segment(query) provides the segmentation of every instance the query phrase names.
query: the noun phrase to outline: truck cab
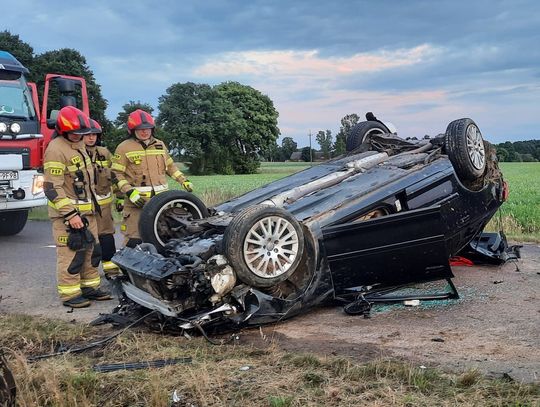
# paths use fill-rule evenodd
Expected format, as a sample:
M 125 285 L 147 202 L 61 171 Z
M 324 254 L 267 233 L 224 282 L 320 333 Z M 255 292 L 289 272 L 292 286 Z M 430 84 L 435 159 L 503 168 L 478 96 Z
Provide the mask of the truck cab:
M 43 191 L 43 162 L 44 152 L 52 135 L 57 112 L 60 108 L 69 105 L 81 108 L 85 113 L 89 113 L 86 85 L 83 78 L 54 74 L 46 74 L 41 113 L 37 89 L 34 83 L 27 82 L 26 76 L 30 71 L 8 52 L 0 51 L 0 235 L 13 235 L 18 233 L 24 228 L 31 208 L 46 205 L 47 201 Z M 52 110 L 56 106 L 58 110 Z

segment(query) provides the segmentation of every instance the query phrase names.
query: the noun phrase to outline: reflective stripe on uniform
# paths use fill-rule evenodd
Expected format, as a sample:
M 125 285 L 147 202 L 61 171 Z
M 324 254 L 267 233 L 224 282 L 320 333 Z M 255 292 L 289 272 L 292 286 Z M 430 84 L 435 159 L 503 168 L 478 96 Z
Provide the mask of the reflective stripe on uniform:
M 129 184 L 130 183 L 126 180 L 119 180 L 117 184 L 117 188 L 120 189 L 125 185 Z
M 149 149 L 151 150 L 146 150 L 146 152 L 145 152 L 147 156 L 156 155 L 165 155 L 166 153 L 166 151 L 165 150 Z
M 113 170 L 117 170 L 123 172 L 127 171 L 126 170 L 126 166 L 122 165 L 118 163 L 112 163 L 111 168 Z
M 135 160 L 140 159 L 140 158 L 145 156 L 160 155 L 166 155 L 166 151 L 164 150 L 150 149 L 146 150 L 138 150 L 132 151 L 125 153 L 126 157 L 131 160 Z
M 59 209 L 70 204 L 71 204 L 71 200 L 68 198 L 62 198 L 55 203 L 50 201 L 48 201 L 49 206 L 51 206 L 56 209 Z
M 58 293 L 62 296 L 71 296 L 80 292 L 80 288 L 79 284 L 74 284 L 76 285 L 58 285 L 57 287 Z
M 51 161 L 49 161 L 44 163 L 44 169 L 55 168 L 62 169 L 63 171 L 66 167 L 63 163 L 59 162 Z
M 111 261 L 103 261 L 102 266 L 103 264 L 103 270 L 105 271 L 118 269 L 118 266 L 114 263 Z
M 112 195 L 113 194 L 109 193 L 105 195 L 96 195 L 96 199 L 97 199 L 99 205 L 102 206 L 108 204 L 112 202 Z
M 153 186 L 153 188 L 156 193 L 160 193 L 165 191 L 168 190 L 168 185 L 155 185 L 157 186 Z
M 134 189 L 139 192 L 140 195 L 147 198 L 152 197 L 152 194 L 156 194 L 156 195 L 167 190 L 168 190 L 168 185 L 155 185 L 157 186 L 153 186 L 135 187 Z
M 100 278 L 98 275 L 98 277 L 91 279 L 83 279 L 81 278 L 80 282 L 80 286 L 83 287 L 99 287 L 100 283 Z
M 176 171 L 172 174 L 172 178 L 177 179 L 181 177 L 183 177 L 182 171 L 178 170 Z
M 173 159 L 170 157 L 169 157 L 166 162 L 167 167 L 168 166 L 173 163 Z
M 50 201 L 48 201 L 48 205 L 57 210 L 61 209 L 61 208 L 71 204 L 72 205 L 76 207 L 79 211 L 92 211 L 93 207 L 91 202 L 83 202 L 66 198 L 64 198 L 59 200 L 59 201 L 55 203 Z
M 105 168 L 109 167 L 109 161 L 107 160 L 103 161 L 97 160 L 95 162 L 97 165 L 102 167 Z
M 136 160 L 145 155 L 145 151 L 143 150 L 134 150 L 136 151 L 132 151 L 125 153 L 126 157 L 131 160 Z

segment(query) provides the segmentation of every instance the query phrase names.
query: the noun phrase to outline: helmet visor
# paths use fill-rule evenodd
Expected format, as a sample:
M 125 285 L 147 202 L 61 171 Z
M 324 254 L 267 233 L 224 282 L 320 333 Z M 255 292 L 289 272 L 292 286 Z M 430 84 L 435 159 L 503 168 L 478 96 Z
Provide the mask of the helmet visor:
M 92 128 L 86 127 L 76 130 L 67 132 L 70 133 L 78 135 L 84 135 L 91 134 L 93 133 Z

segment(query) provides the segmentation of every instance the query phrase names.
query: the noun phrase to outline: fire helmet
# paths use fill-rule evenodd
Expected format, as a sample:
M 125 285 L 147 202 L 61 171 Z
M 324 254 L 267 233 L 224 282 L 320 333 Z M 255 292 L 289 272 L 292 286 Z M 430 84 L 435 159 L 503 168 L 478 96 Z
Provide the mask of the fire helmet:
M 99 123 L 95 120 L 94 119 L 90 119 L 91 126 L 91 130 L 90 133 L 92 134 L 96 134 L 101 135 L 102 133 L 102 128 Z
M 144 129 L 155 129 L 155 123 L 153 118 L 150 114 L 143 110 L 137 109 L 131 113 L 128 117 L 127 125 L 129 133 L 132 134 L 135 130 Z
M 91 133 L 91 127 L 90 118 L 78 108 L 71 106 L 66 106 L 59 111 L 56 122 L 56 128 L 57 132 L 63 135 L 68 133 L 72 133 L 82 135 Z

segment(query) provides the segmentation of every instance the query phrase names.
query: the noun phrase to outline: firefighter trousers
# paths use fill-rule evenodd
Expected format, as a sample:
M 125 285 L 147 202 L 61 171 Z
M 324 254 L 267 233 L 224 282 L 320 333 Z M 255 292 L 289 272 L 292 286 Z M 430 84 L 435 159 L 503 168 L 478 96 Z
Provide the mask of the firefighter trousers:
M 56 244 L 57 252 L 57 288 L 61 301 L 65 301 L 80 296 L 82 293 L 81 288 L 98 288 L 100 285 L 100 278 L 97 267 L 101 259 L 101 253 L 100 246 L 97 240 L 97 226 L 95 217 L 92 215 L 85 215 L 89 223 L 88 228 L 96 240 L 94 244 L 77 251 L 73 251 L 67 247 L 69 229 L 64 223 L 63 218 L 56 218 L 52 219 L 53 236 Z
M 112 203 L 107 203 L 100 206 L 101 214 L 97 214 L 95 215 L 97 223 L 98 235 L 103 235 L 110 234 L 114 235 L 115 231 L 114 223 L 112 215 Z
M 124 245 L 128 247 L 134 247 L 138 244 L 142 242 L 139 232 L 139 221 L 142 211 L 142 209 L 134 206 L 127 198 L 123 211 L 123 221 L 121 227 L 121 231 L 125 238 Z

